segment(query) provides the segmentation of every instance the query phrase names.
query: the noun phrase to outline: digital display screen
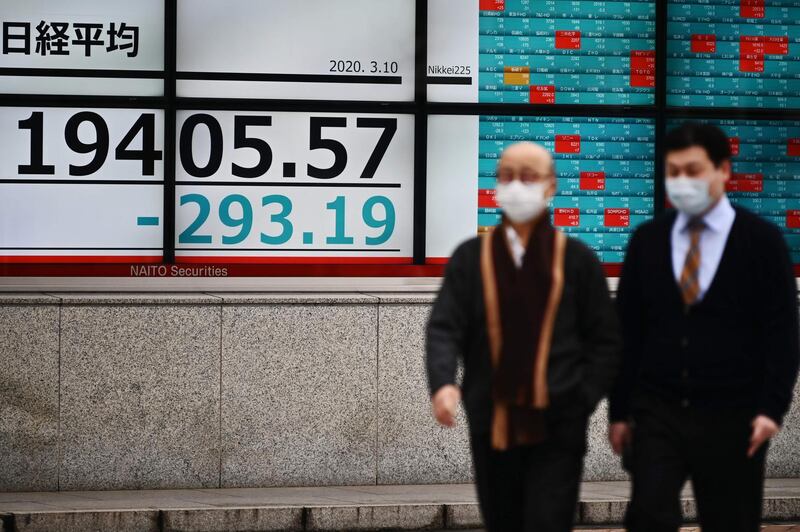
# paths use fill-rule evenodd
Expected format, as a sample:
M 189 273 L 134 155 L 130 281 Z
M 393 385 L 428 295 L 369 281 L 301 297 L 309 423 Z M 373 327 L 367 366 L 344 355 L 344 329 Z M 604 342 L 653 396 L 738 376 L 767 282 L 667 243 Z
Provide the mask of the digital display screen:
M 546 147 L 554 155 L 558 191 L 551 204 L 552 221 L 557 228 L 587 244 L 606 263 L 621 263 L 632 230 L 654 215 L 654 152 L 655 126 L 653 119 L 577 117 L 494 116 L 467 117 L 431 116 L 429 129 L 428 182 L 428 261 L 436 262 L 449 255 L 460 241 L 501 222 L 501 212 L 495 201 L 496 167 L 504 147 L 519 141 L 534 141 Z M 463 148 L 452 151 L 457 144 Z
M 438 275 L 441 269 L 417 267 L 445 263 L 458 243 L 500 223 L 501 212 L 495 200 L 495 168 L 504 147 L 524 139 L 541 144 L 554 154 L 559 189 L 550 209 L 554 225 L 587 244 L 607 266 L 622 263 L 629 238 L 636 227 L 667 207 L 655 204 L 656 122 L 673 124 L 691 108 L 711 117 L 731 136 L 735 155 L 730 198 L 781 226 L 800 266 L 800 105 L 800 0 L 508 0 L 192 0 L 124 2 L 103 0 L 3 0 L 0 13 L 0 275 L 101 275 L 135 275 L 124 268 L 184 266 L 202 277 L 205 266 L 227 270 L 225 275 L 282 275 L 296 268 L 309 274 Z M 416 21 L 426 19 L 425 40 Z M 425 142 L 414 135 L 427 126 Z
M 615 1 L 585 1 L 481 0 L 473 2 L 458 0 L 444 0 L 429 3 L 429 43 L 428 66 L 429 98 L 434 101 L 531 104 L 576 104 L 645 105 L 654 104 L 655 82 L 655 2 L 651 0 Z
M 795 109 L 800 108 L 800 0 L 715 0 L 711 2 L 698 2 L 691 0 L 669 0 L 667 36 L 667 104 L 673 106 L 735 107 Z
M 743 207 L 765 218 L 781 228 L 791 250 L 794 264 L 800 263 L 800 121 L 732 120 L 701 120 L 719 127 L 728 135 L 732 151 L 732 178 L 727 185 L 727 194 L 733 204 Z M 670 126 L 678 126 L 678 122 L 671 122 Z

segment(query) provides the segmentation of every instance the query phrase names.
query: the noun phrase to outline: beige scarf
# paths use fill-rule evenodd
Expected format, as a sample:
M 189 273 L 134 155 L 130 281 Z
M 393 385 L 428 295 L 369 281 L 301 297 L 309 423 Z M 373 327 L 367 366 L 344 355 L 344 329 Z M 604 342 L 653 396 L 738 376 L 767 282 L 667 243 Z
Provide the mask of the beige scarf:
M 566 236 L 552 227 L 548 214 L 544 214 L 531 233 L 521 268 L 517 268 L 513 261 L 505 234 L 504 224 L 482 236 L 481 268 L 492 369 L 492 397 L 494 404 L 492 427 L 492 447 L 497 450 L 505 450 L 516 446 L 536 444 L 547 438 L 543 412 L 548 407 L 547 368 L 553 328 L 563 289 L 563 270 Z

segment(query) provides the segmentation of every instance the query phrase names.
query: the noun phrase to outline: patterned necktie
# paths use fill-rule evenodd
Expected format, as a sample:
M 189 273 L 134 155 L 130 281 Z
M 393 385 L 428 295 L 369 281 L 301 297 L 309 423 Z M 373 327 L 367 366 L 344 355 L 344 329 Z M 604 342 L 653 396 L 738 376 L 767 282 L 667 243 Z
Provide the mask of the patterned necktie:
M 698 296 L 700 291 L 698 275 L 701 260 L 700 245 L 699 246 L 701 234 L 706 226 L 704 222 L 701 218 L 695 218 L 690 220 L 687 226 L 690 233 L 690 247 L 686 257 L 680 280 L 680 286 L 684 303 L 688 306 L 696 302 Z

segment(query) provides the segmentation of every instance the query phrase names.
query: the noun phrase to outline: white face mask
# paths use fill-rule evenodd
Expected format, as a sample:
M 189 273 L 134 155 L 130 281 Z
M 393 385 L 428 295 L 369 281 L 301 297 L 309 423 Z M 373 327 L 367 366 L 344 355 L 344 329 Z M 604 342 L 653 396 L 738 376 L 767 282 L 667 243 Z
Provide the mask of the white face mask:
M 712 202 L 710 194 L 710 183 L 706 179 L 700 178 L 690 178 L 686 176 L 680 176 L 673 178 L 667 178 L 665 183 L 667 195 L 671 203 L 680 211 L 690 216 L 696 216 L 701 214 L 709 208 Z
M 546 193 L 549 183 L 538 182 L 532 183 L 523 183 L 519 180 L 514 180 L 509 183 L 498 183 L 496 187 L 496 199 L 498 204 L 511 221 L 517 223 L 525 223 L 532 220 L 541 214 L 547 207 L 549 203 Z

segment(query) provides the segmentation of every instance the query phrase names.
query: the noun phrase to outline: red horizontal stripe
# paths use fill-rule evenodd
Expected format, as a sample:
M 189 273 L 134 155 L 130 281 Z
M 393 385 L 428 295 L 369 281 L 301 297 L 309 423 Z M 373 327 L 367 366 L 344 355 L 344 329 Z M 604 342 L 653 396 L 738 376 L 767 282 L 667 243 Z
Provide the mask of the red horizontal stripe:
M 0 256 L 0 263 L 20 263 L 24 264 L 45 263 L 49 264 L 56 263 L 77 263 L 81 264 L 100 263 L 104 264 L 109 263 L 122 263 L 126 264 L 145 263 L 150 264 L 163 262 L 163 256 L 97 256 L 93 255 L 81 256 L 30 255 L 26 256 Z
M 250 264 L 208 264 L 216 268 L 226 268 L 228 277 L 403 277 L 440 277 L 444 270 L 444 265 L 378 264 Z M 131 277 L 131 266 L 142 266 L 142 264 L 22 264 L 0 263 L 0 276 L 63 277 Z M 174 265 L 184 269 L 201 267 L 203 265 L 183 263 Z M 162 278 L 159 276 L 142 276 L 136 277 L 147 278 Z M 165 268 L 170 271 L 173 265 L 165 263 Z M 163 277 L 173 277 L 169 274 Z

